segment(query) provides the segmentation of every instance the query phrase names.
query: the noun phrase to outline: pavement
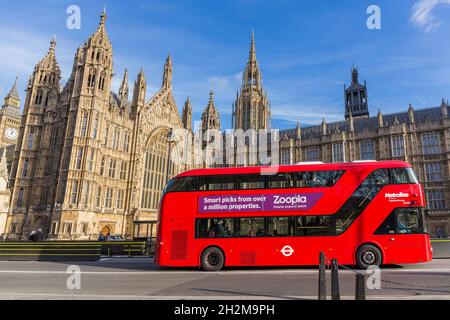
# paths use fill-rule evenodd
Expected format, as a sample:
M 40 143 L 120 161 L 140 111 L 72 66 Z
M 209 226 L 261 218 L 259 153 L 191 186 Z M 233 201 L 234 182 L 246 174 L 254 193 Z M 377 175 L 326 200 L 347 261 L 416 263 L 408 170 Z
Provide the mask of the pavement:
M 433 249 L 433 258 L 450 258 L 450 239 L 433 239 L 435 240 L 431 240 L 431 242 Z
M 310 267 L 284 268 L 242 268 L 210 273 L 190 268 L 176 269 L 157 267 L 151 258 L 137 257 L 133 258 L 121 257 L 119 258 L 104 258 L 97 262 L 78 263 L 74 268 L 72 263 L 54 262 L 20 261 L 0 261 L 0 299 L 122 299 L 202 299 L 237 299 L 241 300 L 278 299 L 317 299 L 318 277 L 318 269 Z M 367 299 L 441 299 L 450 300 L 450 259 L 437 259 L 428 263 L 409 265 L 388 266 L 381 268 L 381 289 L 366 290 Z M 339 282 L 341 299 L 354 299 L 355 273 L 351 270 L 339 270 Z M 327 271 L 327 291 L 330 295 L 330 271 Z

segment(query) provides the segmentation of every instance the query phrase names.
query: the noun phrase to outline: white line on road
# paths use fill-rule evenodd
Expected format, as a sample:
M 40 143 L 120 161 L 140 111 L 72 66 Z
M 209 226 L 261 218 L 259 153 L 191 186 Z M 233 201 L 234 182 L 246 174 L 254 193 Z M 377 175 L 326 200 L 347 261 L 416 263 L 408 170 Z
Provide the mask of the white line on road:
M 246 295 L 200 296 L 187 296 L 145 295 L 112 295 L 90 294 L 58 294 L 36 293 L 9 293 L 5 294 L 0 294 L 0 299 L 74 299 L 91 299 L 126 300 L 124 299 L 133 300 L 268 300 L 284 300 L 288 299 L 307 300 L 317 300 L 317 295 L 291 296 L 280 296 L 280 297 L 256 295 Z M 365 297 L 369 300 L 450 300 L 450 295 L 376 295 Z M 354 296 L 341 296 L 341 300 L 354 300 Z M 330 295 L 326 299 L 331 300 Z
M 212 273 L 193 270 L 194 271 L 183 271 L 161 270 L 157 270 L 153 271 L 81 271 L 82 274 L 89 275 L 89 274 L 96 275 L 135 275 L 172 274 L 195 275 L 241 275 L 264 274 L 272 274 L 276 275 L 285 274 L 317 274 L 319 270 L 246 270 L 224 271 L 216 272 Z M 450 268 L 438 269 L 429 269 L 424 268 L 420 269 L 380 269 L 384 273 L 412 273 L 416 272 L 423 273 L 450 273 Z M 66 271 L 58 270 L 0 270 L 0 274 L 66 274 Z M 353 274 L 353 271 L 344 270 L 340 270 L 340 274 Z M 356 271 L 365 272 L 361 270 L 353 270 Z

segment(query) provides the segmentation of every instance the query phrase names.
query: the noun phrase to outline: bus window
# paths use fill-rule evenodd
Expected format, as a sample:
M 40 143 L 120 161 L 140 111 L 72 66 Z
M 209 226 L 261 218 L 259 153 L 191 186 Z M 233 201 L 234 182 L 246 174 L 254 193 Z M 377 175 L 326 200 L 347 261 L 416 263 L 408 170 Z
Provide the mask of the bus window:
M 311 172 L 295 172 L 294 175 L 294 186 L 298 188 L 304 188 L 309 186 L 307 184 L 309 180 L 309 176 L 311 176 Z
M 265 188 L 265 176 L 261 175 L 239 175 L 235 177 L 238 185 L 238 189 L 260 189 Z
M 392 212 L 380 226 L 376 231 L 375 234 L 379 235 L 388 234 L 416 234 L 425 232 L 423 225 L 423 221 L 421 212 L 419 208 L 398 208 L 392 211 Z
M 303 188 L 306 187 L 330 187 L 336 184 L 340 177 L 344 174 L 344 170 L 329 170 L 327 171 L 320 171 L 300 172 L 296 172 L 294 175 L 295 187 Z
M 240 218 L 239 221 L 239 233 L 240 237 L 261 237 L 266 236 L 265 231 L 264 218 Z
M 234 234 L 234 223 L 233 219 L 228 219 L 198 219 L 197 224 L 197 238 L 223 238 L 232 237 Z
M 406 168 L 407 173 L 408 175 L 409 183 L 414 184 L 419 184 L 419 182 L 415 173 L 413 169 L 414 168 L 408 167 L 410 168 Z
M 302 217 L 297 217 L 296 232 L 296 236 L 317 236 L 321 235 L 325 236 L 334 234 L 332 222 L 332 216 L 304 216 Z
M 423 233 L 423 229 L 422 224 L 421 217 L 417 208 L 399 208 L 396 210 L 397 216 L 397 221 L 398 233 L 402 234 Z
M 199 190 L 203 191 L 206 190 L 233 190 L 234 188 L 234 176 L 232 175 L 223 175 L 219 176 L 200 176 L 199 179 Z
M 394 184 L 406 184 L 410 183 L 409 179 L 408 174 L 405 168 L 393 168 L 395 169 L 390 169 L 391 173 L 391 183 Z
M 287 217 L 269 217 L 267 218 L 268 222 L 268 230 L 269 236 L 279 237 L 286 236 L 292 236 L 292 229 L 289 222 L 290 219 Z
M 318 187 L 320 186 L 323 187 L 330 187 L 334 185 L 337 181 L 343 174 L 343 171 L 316 171 L 318 172 L 313 172 L 313 180 L 311 181 L 313 188 L 314 186 Z
M 186 176 L 188 177 L 183 177 L 177 178 L 170 180 L 166 187 L 164 191 L 164 193 L 173 192 L 195 191 L 197 187 L 197 181 L 196 177 Z
M 389 174 L 389 170 L 387 169 L 378 169 L 373 172 L 366 178 L 362 184 L 362 186 L 384 186 L 389 184 L 390 180 Z
M 375 232 L 376 235 L 395 234 L 396 232 L 396 221 L 395 212 L 394 212 L 390 214 L 385 220 L 378 228 Z
M 272 176 L 268 176 L 268 188 L 292 188 L 294 184 L 293 183 L 293 177 L 291 173 L 280 173 Z

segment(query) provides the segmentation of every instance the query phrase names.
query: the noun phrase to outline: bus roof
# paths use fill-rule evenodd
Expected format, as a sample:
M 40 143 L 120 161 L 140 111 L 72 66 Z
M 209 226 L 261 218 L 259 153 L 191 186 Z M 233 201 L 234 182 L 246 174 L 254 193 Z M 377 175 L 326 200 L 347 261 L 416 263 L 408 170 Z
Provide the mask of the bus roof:
M 353 162 L 335 163 L 319 163 L 315 162 L 309 163 L 305 162 L 292 165 L 279 165 L 277 172 L 307 171 L 326 170 L 346 170 L 358 167 L 370 167 L 374 169 L 401 167 L 411 167 L 411 165 L 405 161 L 393 160 L 386 160 L 384 161 L 367 161 L 361 162 L 357 161 Z M 270 172 L 270 166 L 250 166 L 248 167 L 225 167 L 217 168 L 195 169 L 187 171 L 178 175 L 178 177 L 187 176 L 216 175 L 241 174 L 251 174 L 260 173 L 263 171 Z

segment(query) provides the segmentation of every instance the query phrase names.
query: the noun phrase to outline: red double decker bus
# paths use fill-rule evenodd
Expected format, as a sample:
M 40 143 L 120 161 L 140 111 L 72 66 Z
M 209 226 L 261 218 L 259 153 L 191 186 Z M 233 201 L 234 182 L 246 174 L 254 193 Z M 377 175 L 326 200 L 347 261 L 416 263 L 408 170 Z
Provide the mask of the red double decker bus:
M 178 175 L 168 183 L 161 200 L 157 232 L 156 263 L 162 266 L 198 266 L 208 271 L 216 271 L 225 266 L 275 266 L 318 265 L 319 252 L 324 252 L 328 259 L 337 258 L 340 264 L 358 266 L 363 269 L 373 265 L 417 263 L 431 261 L 432 255 L 429 235 L 425 232 L 423 208 L 425 203 L 423 190 L 409 164 L 401 161 L 363 162 L 323 164 L 314 163 L 280 166 L 276 174 L 266 175 L 261 173 L 265 167 L 216 168 L 192 170 Z

